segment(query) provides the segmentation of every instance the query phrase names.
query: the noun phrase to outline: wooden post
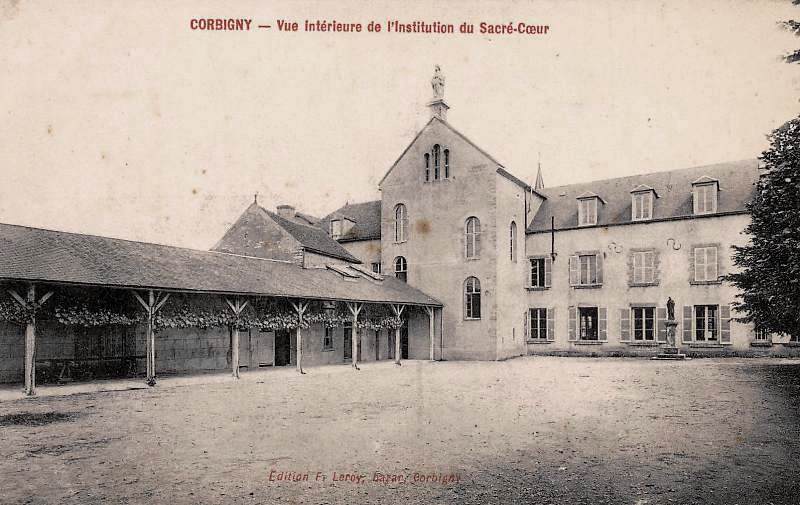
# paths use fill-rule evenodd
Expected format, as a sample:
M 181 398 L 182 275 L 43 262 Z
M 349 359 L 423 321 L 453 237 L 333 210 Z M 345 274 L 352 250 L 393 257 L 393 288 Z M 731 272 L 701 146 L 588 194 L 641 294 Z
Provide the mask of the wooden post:
M 302 367 L 302 334 L 301 332 L 304 319 L 304 315 L 308 308 L 309 302 L 298 301 L 297 303 L 290 301 L 291 304 L 297 313 L 298 317 L 298 325 L 296 333 L 296 370 L 301 374 L 305 374 L 305 373 Z
M 401 365 L 401 355 L 400 332 L 400 327 L 398 326 L 395 330 L 395 364 L 399 366 Z M 401 318 L 403 312 L 406 306 L 400 305 L 392 305 L 392 308 L 397 318 Z
M 363 304 L 359 303 L 352 303 L 348 302 L 347 304 L 352 316 L 352 330 L 353 334 L 352 339 L 352 365 L 356 370 L 360 370 L 358 367 L 358 345 L 360 338 L 358 331 L 358 317 L 363 308 Z
M 26 298 L 22 298 L 16 291 L 12 290 L 8 291 L 12 298 L 28 312 L 25 335 L 25 356 L 24 361 L 25 373 L 24 380 L 25 384 L 24 389 L 25 395 L 30 396 L 35 395 L 35 365 L 36 343 L 36 311 L 52 296 L 53 292 L 47 292 L 37 303 L 36 296 L 36 289 L 35 284 L 29 283 Z
M 426 307 L 429 319 L 429 328 L 430 350 L 430 360 L 433 361 L 435 360 L 435 348 L 434 344 L 435 330 L 434 322 L 435 324 L 435 309 L 432 307 Z
M 157 312 L 161 309 L 170 296 L 169 292 L 163 295 L 152 290 L 148 290 L 148 299 L 146 302 L 136 291 L 132 291 L 133 295 L 147 313 L 147 328 L 146 341 L 147 355 L 146 359 L 147 371 L 147 376 L 146 381 L 149 386 L 154 386 L 156 382 L 155 357 L 155 338 L 154 319 Z
M 231 350 L 231 356 L 232 376 L 236 379 L 240 379 L 239 370 L 239 365 L 240 361 L 239 356 L 239 342 L 240 338 L 239 329 L 240 317 L 242 312 L 246 307 L 248 303 L 247 301 L 242 301 L 240 297 L 237 296 L 232 300 L 228 298 L 224 299 L 234 313 L 234 321 L 232 329 Z

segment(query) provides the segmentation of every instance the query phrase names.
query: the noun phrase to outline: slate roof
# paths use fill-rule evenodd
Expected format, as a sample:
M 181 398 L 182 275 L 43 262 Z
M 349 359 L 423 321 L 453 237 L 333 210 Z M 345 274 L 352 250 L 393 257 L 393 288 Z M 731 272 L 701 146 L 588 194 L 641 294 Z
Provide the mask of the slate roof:
M 0 280 L 33 281 L 124 288 L 141 288 L 206 293 L 254 295 L 300 298 L 442 306 L 439 302 L 407 284 L 392 277 L 377 281 L 363 277 L 347 280 L 340 274 L 328 269 L 303 268 L 295 263 L 162 245 L 4 224 L 0 224 Z
M 339 209 L 321 219 L 317 225 L 327 233 L 330 228 L 330 221 L 337 217 L 345 217 L 355 222 L 355 224 L 351 230 L 340 238 L 338 242 L 344 242 L 364 240 L 379 240 L 381 237 L 381 200 L 352 204 L 347 204 Z
M 252 203 L 229 229 L 218 243 L 214 246 L 213 250 L 242 255 L 269 258 L 269 254 L 265 252 L 267 248 L 263 247 L 264 243 L 277 241 L 276 237 L 267 233 L 267 221 L 271 220 L 301 244 L 306 250 L 327 256 L 355 263 L 361 262 L 353 256 L 327 234 L 317 226 L 307 225 L 298 220 L 292 220 L 284 218 L 275 213 L 262 208 L 256 203 Z
M 653 188 L 658 195 L 653 204 L 653 221 L 693 217 L 692 192 L 692 183 L 704 177 L 719 180 L 718 214 L 746 213 L 745 204 L 751 200 L 759 175 L 758 160 L 753 159 L 668 171 L 547 188 L 540 191 L 548 197 L 541 205 L 528 228 L 528 233 L 550 231 L 551 216 L 555 216 L 555 230 L 577 228 L 578 220 L 577 212 L 578 206 L 577 197 L 587 192 L 597 194 L 606 204 L 598 204 L 598 226 L 618 225 L 631 223 L 631 190 L 641 185 Z

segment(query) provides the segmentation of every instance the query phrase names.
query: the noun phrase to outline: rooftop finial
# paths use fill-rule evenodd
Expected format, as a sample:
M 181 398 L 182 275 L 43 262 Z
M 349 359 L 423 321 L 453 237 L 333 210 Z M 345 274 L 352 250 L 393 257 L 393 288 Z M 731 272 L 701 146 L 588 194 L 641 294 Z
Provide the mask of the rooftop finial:
M 544 189 L 544 185 L 543 180 L 541 168 L 541 160 L 540 151 L 538 154 L 539 159 L 538 162 L 538 167 L 536 181 L 534 186 L 534 190 L 538 191 Z
M 257 191 L 254 195 L 254 204 L 258 204 L 257 197 L 258 199 L 258 193 Z
M 431 80 L 431 84 L 433 91 L 433 100 L 428 105 L 431 110 L 432 116 L 446 121 L 446 114 L 449 107 L 444 100 L 444 95 L 445 79 L 441 71 L 441 67 L 437 64 L 435 68 L 434 76 Z

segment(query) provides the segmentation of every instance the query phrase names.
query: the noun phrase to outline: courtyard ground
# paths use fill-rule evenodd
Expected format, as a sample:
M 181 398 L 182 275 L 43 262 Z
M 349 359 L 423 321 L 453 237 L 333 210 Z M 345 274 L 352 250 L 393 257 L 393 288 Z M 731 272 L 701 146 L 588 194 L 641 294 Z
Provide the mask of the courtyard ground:
M 709 359 L 680 362 L 656 362 L 642 359 L 528 357 L 502 362 L 405 362 L 401 368 L 387 362 L 367 364 L 358 372 L 346 366 L 312 368 L 303 377 L 288 369 L 244 373 L 242 381 L 212 379 L 193 384 L 165 383 L 152 389 L 89 393 L 0 402 L 0 503 L 63 504 L 138 503 L 175 505 L 208 503 L 411 504 L 451 503 L 554 504 L 800 504 L 800 361 L 770 359 Z M 277 480 L 293 473 L 309 480 Z M 414 481 L 416 476 L 428 476 L 427 482 Z

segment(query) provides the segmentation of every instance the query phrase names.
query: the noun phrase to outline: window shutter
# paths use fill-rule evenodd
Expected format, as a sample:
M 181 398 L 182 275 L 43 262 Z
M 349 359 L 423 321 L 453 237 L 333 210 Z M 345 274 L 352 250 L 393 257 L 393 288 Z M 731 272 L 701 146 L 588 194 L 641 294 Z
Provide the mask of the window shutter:
M 603 284 L 603 254 L 599 252 L 596 256 L 597 274 L 597 283 L 599 284 Z
M 552 257 L 546 257 L 544 261 L 545 274 L 544 285 L 546 287 L 551 287 L 552 267 Z
M 602 341 L 607 341 L 607 308 L 603 307 L 598 308 L 599 332 L 598 338 Z
M 621 308 L 623 309 L 619 309 L 620 325 L 620 342 L 630 342 L 631 338 L 630 325 L 630 309 L 626 308 Z
M 662 307 L 656 307 L 656 321 L 657 341 L 660 343 L 667 343 L 667 336 L 666 323 L 667 313 L 666 308 Z
M 687 343 L 692 341 L 692 306 L 683 306 L 683 336 L 682 340 Z
M 655 281 L 655 251 L 644 253 L 645 273 L 643 281 L 651 283 Z
M 569 257 L 569 272 L 570 286 L 574 286 L 578 285 L 579 281 L 579 273 L 578 269 L 579 267 L 578 256 L 574 255 Z
M 718 280 L 719 276 L 720 252 L 720 247 L 713 247 L 713 259 L 712 257 L 707 258 L 707 262 L 713 261 L 713 268 L 707 280 L 716 281 Z M 712 256 L 710 253 L 709 256 Z
M 546 313 L 547 317 L 547 330 L 546 335 L 548 341 L 554 341 L 554 336 L 555 314 L 555 308 L 548 308 Z
M 474 248 L 474 252 L 473 256 L 479 258 L 481 254 L 481 234 L 480 232 L 476 232 L 474 236 L 475 236 Z
M 569 306 L 568 311 L 569 309 L 569 334 L 568 336 L 570 341 L 574 341 L 577 340 L 577 308 L 574 306 Z
M 524 336 L 525 340 L 529 339 L 530 337 L 530 333 L 529 329 L 530 325 L 530 310 L 526 309 L 524 317 Z
M 690 281 L 696 281 L 695 262 L 695 253 L 694 255 L 695 249 L 690 247 L 689 252 L 689 277 Z
M 699 190 L 696 186 L 693 191 L 693 212 L 694 214 L 698 214 L 699 208 L 699 193 L 698 195 Z
M 720 335 L 720 343 L 731 343 L 730 306 L 726 304 L 720 306 L 720 314 L 721 322 L 720 326 L 721 330 Z

